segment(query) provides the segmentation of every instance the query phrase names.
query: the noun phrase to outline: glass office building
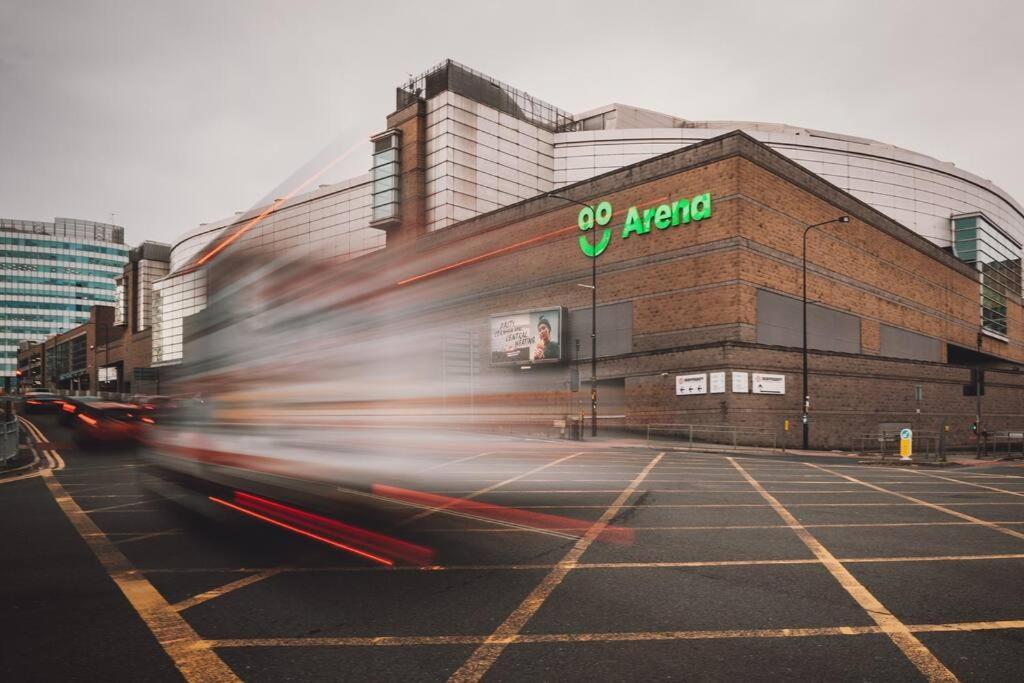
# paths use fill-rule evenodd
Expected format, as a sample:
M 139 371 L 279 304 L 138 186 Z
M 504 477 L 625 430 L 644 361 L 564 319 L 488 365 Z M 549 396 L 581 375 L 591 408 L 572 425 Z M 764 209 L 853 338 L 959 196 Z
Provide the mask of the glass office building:
M 68 218 L 55 218 L 54 223 L 0 218 L 0 375 L 7 386 L 13 386 L 16 369 L 18 343 L 25 340 L 40 341 L 89 321 L 89 308 L 94 305 L 113 305 L 116 297 L 116 281 L 128 259 L 128 249 L 124 242 L 124 228 L 115 225 Z

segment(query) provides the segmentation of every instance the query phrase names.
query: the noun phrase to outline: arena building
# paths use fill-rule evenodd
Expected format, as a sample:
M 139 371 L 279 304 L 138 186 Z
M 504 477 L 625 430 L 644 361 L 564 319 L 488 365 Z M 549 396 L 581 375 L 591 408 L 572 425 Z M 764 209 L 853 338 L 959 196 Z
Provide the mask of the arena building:
M 519 348 L 483 348 L 492 359 L 475 382 L 566 390 L 566 364 L 588 357 L 591 293 L 596 291 L 598 378 L 603 413 L 628 426 L 656 423 L 742 424 L 774 431 L 802 421 L 803 284 L 810 302 L 806 314 L 812 446 L 846 445 L 883 425 L 907 425 L 964 442 L 984 405 L 987 429 L 1020 429 L 1024 403 L 1019 364 L 1024 363 L 1020 265 L 1024 210 L 995 184 L 931 157 L 864 139 L 783 125 L 734 122 L 697 122 L 616 104 L 575 116 L 449 60 L 397 89 L 396 109 L 372 141 L 371 175 L 290 198 L 208 227 L 174 247 L 171 274 L 159 283 L 153 336 L 171 350 L 159 362 L 178 362 L 182 356 L 183 317 L 205 307 L 207 274 L 223 251 L 283 254 L 338 261 L 376 259 L 407 270 L 403 287 L 433 281 L 475 316 L 466 338 L 497 341 L 506 327 L 536 326 L 536 321 L 495 320 L 510 311 L 560 312 L 557 363 L 537 363 Z M 544 411 L 564 415 L 574 399 L 559 396 Z M 577 287 L 594 279 L 595 291 Z M 503 352 L 516 363 L 496 362 Z

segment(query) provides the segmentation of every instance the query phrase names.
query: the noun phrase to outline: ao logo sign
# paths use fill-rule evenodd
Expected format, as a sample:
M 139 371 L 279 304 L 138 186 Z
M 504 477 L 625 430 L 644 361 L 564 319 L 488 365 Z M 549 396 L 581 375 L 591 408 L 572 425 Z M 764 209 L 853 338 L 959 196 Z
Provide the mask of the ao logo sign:
M 635 205 L 627 210 L 626 218 L 620 233 L 620 238 L 625 239 L 634 234 L 644 235 L 650 232 L 652 225 L 658 230 L 664 230 L 694 221 L 698 221 L 711 217 L 712 205 L 710 193 L 695 195 L 692 199 L 681 198 L 672 203 L 644 209 L 642 215 Z M 613 217 L 613 208 L 610 202 L 602 201 L 595 207 L 585 207 L 578 213 L 578 228 L 585 233 L 597 227 L 603 227 L 600 237 L 593 243 L 584 235 L 579 236 L 579 244 L 582 251 L 588 257 L 596 258 L 607 249 L 612 238 L 613 228 L 607 227 Z

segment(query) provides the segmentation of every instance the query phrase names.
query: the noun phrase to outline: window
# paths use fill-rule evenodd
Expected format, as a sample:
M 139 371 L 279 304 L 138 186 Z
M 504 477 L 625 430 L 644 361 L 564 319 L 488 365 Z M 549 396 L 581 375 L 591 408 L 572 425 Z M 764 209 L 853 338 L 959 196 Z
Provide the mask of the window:
M 954 245 L 954 254 L 960 259 L 975 266 L 980 275 L 980 312 L 981 326 L 984 331 L 1003 336 L 1008 335 L 1006 296 L 1020 297 L 1021 293 L 1021 245 L 1007 235 L 986 217 L 980 214 L 953 217 Z
M 374 152 L 373 156 L 372 215 L 371 222 L 397 220 L 399 216 L 400 195 L 399 190 L 400 167 L 399 152 L 399 131 L 392 130 L 373 137 Z
M 125 285 L 123 276 L 115 280 L 116 286 L 115 295 L 114 326 L 122 326 L 126 324 L 125 305 Z

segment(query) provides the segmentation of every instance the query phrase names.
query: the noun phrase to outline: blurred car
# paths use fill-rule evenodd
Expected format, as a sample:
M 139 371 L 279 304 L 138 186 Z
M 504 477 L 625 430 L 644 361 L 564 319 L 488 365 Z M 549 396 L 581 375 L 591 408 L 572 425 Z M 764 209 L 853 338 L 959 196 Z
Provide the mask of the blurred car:
M 24 395 L 22 399 L 22 412 L 26 414 L 54 412 L 58 411 L 63 403 L 61 397 L 53 393 L 40 391 L 35 391 Z
M 139 408 L 131 404 L 104 400 L 81 403 L 75 406 L 73 425 L 76 440 L 80 445 L 128 444 L 137 440 L 142 427 L 141 417 Z
M 175 398 L 169 396 L 157 395 L 137 395 L 130 398 L 128 402 L 136 406 L 145 417 L 145 421 L 152 423 L 164 416 L 175 407 Z
M 141 421 L 147 424 L 180 422 L 190 412 L 194 404 L 202 404 L 201 400 L 193 395 L 179 395 L 175 396 L 155 395 L 133 396 L 128 402 L 138 407 Z
M 173 397 L 160 395 L 137 395 L 130 398 L 129 402 L 144 410 L 151 411 L 158 410 L 174 401 Z
M 67 396 L 62 399 L 62 404 L 59 411 L 59 421 L 62 426 L 68 427 L 73 425 L 73 419 L 78 412 L 85 406 L 93 403 L 105 401 L 102 397 L 88 395 L 86 396 Z

